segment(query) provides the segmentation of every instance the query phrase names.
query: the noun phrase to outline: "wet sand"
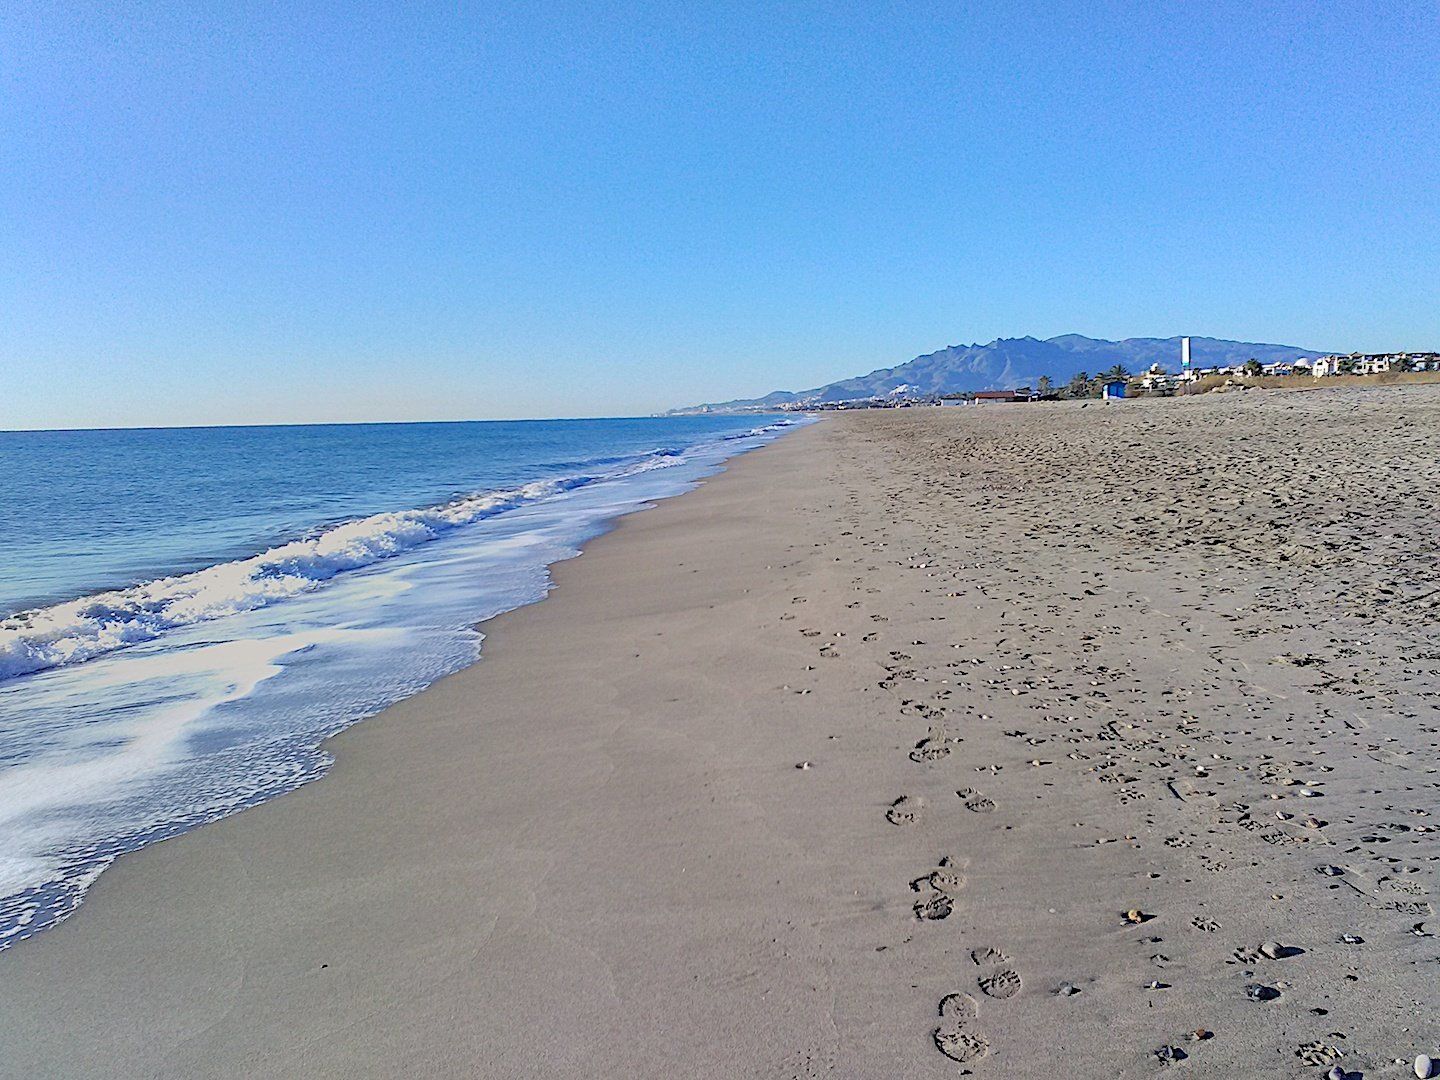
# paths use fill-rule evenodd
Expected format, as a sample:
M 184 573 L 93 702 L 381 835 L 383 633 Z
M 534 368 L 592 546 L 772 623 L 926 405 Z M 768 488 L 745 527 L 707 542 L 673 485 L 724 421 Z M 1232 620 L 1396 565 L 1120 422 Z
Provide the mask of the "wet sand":
M 743 458 L 700 490 L 630 518 L 557 571 L 551 599 L 492 621 L 480 663 L 335 739 L 332 773 L 293 794 L 120 860 L 75 917 L 0 956 L 0 1075 L 20 1077 L 860 1077 L 1203 1076 L 1411 1076 L 1410 1059 L 1440 1044 L 1440 948 L 1435 933 L 1440 645 L 1440 391 L 1410 387 L 1135 402 L 886 411 L 836 416 Z

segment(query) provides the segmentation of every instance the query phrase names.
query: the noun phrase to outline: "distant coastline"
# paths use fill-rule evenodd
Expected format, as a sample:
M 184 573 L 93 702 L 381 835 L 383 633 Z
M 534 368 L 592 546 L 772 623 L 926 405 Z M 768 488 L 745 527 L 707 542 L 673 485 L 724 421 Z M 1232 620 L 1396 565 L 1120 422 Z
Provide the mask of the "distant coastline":
M 1136 373 L 1157 364 L 1178 366 L 1181 337 L 1109 340 L 1069 334 L 1042 340 L 1033 337 L 1001 338 L 985 344 L 955 345 L 917 357 L 901 365 L 802 391 L 775 391 L 761 397 L 683 407 L 671 411 L 670 415 L 762 412 L 768 409 L 791 410 L 805 406 L 890 398 L 922 400 L 944 396 L 1035 385 L 1044 379 L 1057 386 L 1066 384 L 1080 372 L 1098 373 L 1118 365 Z M 1191 340 L 1197 367 L 1242 365 L 1253 359 L 1262 364 L 1288 362 L 1334 352 L 1292 346 L 1193 336 Z

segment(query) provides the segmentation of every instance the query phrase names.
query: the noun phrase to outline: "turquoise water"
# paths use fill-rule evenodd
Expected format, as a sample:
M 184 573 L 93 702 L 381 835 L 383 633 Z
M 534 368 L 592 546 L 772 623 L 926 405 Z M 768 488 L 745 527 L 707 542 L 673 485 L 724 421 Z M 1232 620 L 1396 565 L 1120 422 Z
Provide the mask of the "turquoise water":
M 569 556 L 621 514 L 687 489 L 730 456 L 777 438 L 794 420 L 752 416 L 442 424 L 0 433 L 0 527 L 7 543 L 0 569 L 0 948 L 52 924 L 76 908 L 89 884 L 117 855 L 287 791 L 324 771 L 323 738 L 475 660 L 481 646 L 477 622 L 545 596 L 549 564 Z

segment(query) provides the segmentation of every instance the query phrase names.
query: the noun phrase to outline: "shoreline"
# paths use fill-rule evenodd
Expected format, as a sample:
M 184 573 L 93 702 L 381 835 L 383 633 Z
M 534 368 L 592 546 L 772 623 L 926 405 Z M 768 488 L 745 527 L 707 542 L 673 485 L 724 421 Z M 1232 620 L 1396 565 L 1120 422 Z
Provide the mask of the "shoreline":
M 623 548 L 654 516 L 705 495 L 711 488 L 819 425 L 809 425 L 764 446 L 727 459 L 719 472 L 701 480 L 695 489 L 615 519 L 604 532 L 585 543 L 579 555 L 550 566 L 552 585 L 544 600 L 518 607 L 482 622 L 486 645 L 477 661 L 382 711 L 328 738 L 321 747 L 335 758 L 323 776 L 294 790 L 169 839 L 126 854 L 99 876 L 75 914 L 0 954 L 6 977 L 0 980 L 0 1012 L 18 1038 L 0 1062 L 0 1076 L 135 1076 L 156 1074 L 148 1039 L 168 1026 L 170 1014 L 214 993 L 214 975 L 228 967 L 227 922 L 247 917 L 244 904 L 214 891 L 213 876 L 222 875 L 238 886 L 232 848 L 252 845 L 262 861 L 285 847 L 289 826 L 272 817 L 298 818 L 335 811 L 304 804 L 331 802 L 331 793 L 381 773 L 388 752 L 371 743 L 408 741 L 407 723 L 423 723 L 434 698 L 469 697 L 467 682 L 478 670 L 493 671 L 503 655 L 507 666 L 528 667 L 527 650 L 515 637 L 544 638 L 548 630 L 526 627 L 536 612 L 550 607 L 590 576 L 589 565 L 613 548 Z M 112 963 L 117 981 L 79 1009 L 92 1043 L 55 1042 L 45 1017 L 73 1008 L 82 969 Z M 171 911 L 184 925 L 180 935 L 191 952 L 181 966 L 155 958 L 172 952 L 174 944 L 140 944 L 151 930 L 165 936 L 153 919 L 171 920 Z M 173 1075 L 242 1075 L 250 1068 L 243 1053 L 222 1063 L 190 1062 Z M 149 1023 L 132 1023 L 131 1009 L 140 1001 L 152 1004 Z M 290 1075 L 329 1075 L 326 1066 L 306 1067 Z M 338 801 L 348 804 L 366 801 L 348 791 Z M 307 868 L 294 885 L 309 892 Z M 316 841 L 317 849 L 328 845 L 323 833 Z M 387 788 L 384 799 L 401 794 Z M 497 851 L 509 845 L 497 838 Z
M 1125 409 L 885 410 L 834 417 L 732 460 L 698 489 L 631 516 L 557 567 L 548 599 L 490 620 L 482 660 L 334 738 L 332 769 L 317 783 L 121 860 L 75 917 L 0 956 L 5 1076 L 877 1077 L 1032 1076 L 1147 1077 L 1174 1061 L 1196 1076 L 1322 1076 L 1330 1067 L 1398 1078 L 1440 1039 L 1432 905 L 1440 840 L 1429 811 L 1435 800 L 1437 605 L 1427 578 L 1431 506 L 1440 505 L 1440 394 L 1421 386 L 1369 401 L 1342 394 L 1206 396 Z M 1254 474 L 1202 468 L 1240 445 Z
M 316 779 L 328 767 L 322 741 L 476 660 L 481 636 L 473 628 L 498 612 L 545 599 L 551 565 L 571 558 L 621 517 L 687 491 L 730 459 L 783 436 L 796 422 L 772 420 L 757 427 L 723 423 L 674 431 L 662 445 L 630 453 L 520 469 L 534 478 L 522 482 L 503 456 L 489 467 L 498 479 L 510 467 L 509 484 L 477 490 L 439 505 L 369 514 L 227 561 L 76 599 L 0 623 L 0 727 L 9 730 L 0 834 L 0 951 L 55 925 L 78 909 L 89 886 L 116 858 L 266 801 Z M 595 439 L 646 442 L 655 434 L 624 421 L 620 435 L 606 428 Z

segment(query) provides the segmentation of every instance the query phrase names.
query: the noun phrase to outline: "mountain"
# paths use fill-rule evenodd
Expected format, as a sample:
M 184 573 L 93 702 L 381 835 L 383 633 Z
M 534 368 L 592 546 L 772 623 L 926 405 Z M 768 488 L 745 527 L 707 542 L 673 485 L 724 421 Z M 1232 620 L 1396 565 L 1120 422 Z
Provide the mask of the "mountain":
M 675 412 L 702 412 L 758 409 L 788 405 L 858 400 L 902 393 L 910 397 L 1032 386 L 1045 375 L 1058 387 L 1082 370 L 1094 375 L 1119 363 L 1135 374 L 1157 363 L 1172 371 L 1179 371 L 1180 338 L 1128 338 L 1117 342 L 1069 334 L 1042 340 L 1031 337 L 997 339 L 987 344 L 955 345 L 916 358 L 894 368 L 882 368 L 865 375 L 798 392 L 776 391 L 763 397 L 695 406 Z M 1323 350 L 1191 336 L 1192 362 L 1195 368 L 1241 364 L 1252 358 L 1265 363 L 1326 354 Z

